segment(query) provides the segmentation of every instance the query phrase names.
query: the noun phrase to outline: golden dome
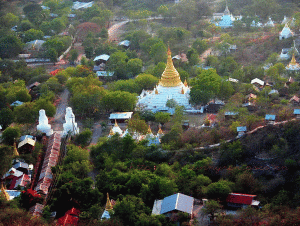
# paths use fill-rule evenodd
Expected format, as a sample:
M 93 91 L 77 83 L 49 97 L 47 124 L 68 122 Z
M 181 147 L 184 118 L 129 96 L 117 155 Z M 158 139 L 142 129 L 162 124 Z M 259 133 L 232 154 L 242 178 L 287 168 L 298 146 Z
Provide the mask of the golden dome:
M 113 207 L 109 198 L 109 194 L 107 192 L 107 200 L 105 210 L 107 210 L 108 211 L 113 209 Z
M 178 86 L 182 84 L 179 73 L 178 72 L 175 68 L 172 61 L 170 48 L 168 46 L 168 50 L 167 55 L 168 53 L 167 60 L 167 64 L 165 69 L 159 82 L 159 86 L 160 85 L 164 87 L 174 87 Z

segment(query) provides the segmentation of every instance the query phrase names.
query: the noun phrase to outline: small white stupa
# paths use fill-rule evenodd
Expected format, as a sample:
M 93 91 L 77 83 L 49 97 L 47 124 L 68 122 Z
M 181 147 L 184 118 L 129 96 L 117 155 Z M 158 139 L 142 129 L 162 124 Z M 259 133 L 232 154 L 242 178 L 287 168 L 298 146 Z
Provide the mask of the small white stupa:
M 45 113 L 45 111 L 46 110 L 42 109 L 40 110 L 39 111 L 39 124 L 37 126 L 37 130 L 41 131 L 42 133 L 46 133 L 47 136 L 49 136 L 53 134 L 53 129 L 52 131 L 51 126 L 48 122 L 48 119 Z
M 287 39 L 294 36 L 294 34 L 289 27 L 287 23 L 286 22 L 285 26 L 279 34 L 279 40 Z
M 265 27 L 275 27 L 275 25 L 272 19 L 271 18 L 270 16 L 269 19 L 265 24 Z
M 65 118 L 66 123 L 63 124 L 64 132 L 63 130 L 63 135 L 65 135 L 69 132 L 74 135 L 79 133 L 79 129 L 76 122 L 75 121 L 75 116 L 72 111 L 72 109 L 71 107 L 67 107 L 66 109 L 66 113 Z

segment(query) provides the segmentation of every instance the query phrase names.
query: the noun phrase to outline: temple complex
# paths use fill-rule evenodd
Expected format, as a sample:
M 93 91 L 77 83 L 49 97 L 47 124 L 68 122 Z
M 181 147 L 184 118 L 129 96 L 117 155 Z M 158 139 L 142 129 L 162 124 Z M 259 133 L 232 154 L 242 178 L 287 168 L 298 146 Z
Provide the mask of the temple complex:
M 180 76 L 178 72 L 175 68 L 172 61 L 171 52 L 169 48 L 168 49 L 167 64 L 165 69 L 157 86 L 153 90 L 147 91 L 143 90 L 138 99 L 137 108 L 154 112 L 162 111 L 171 113 L 175 110 L 166 106 L 168 100 L 174 99 L 178 105 L 183 106 L 187 109 L 191 109 L 192 108 L 189 102 L 189 97 L 190 89 L 186 83 L 188 82 L 182 83 Z

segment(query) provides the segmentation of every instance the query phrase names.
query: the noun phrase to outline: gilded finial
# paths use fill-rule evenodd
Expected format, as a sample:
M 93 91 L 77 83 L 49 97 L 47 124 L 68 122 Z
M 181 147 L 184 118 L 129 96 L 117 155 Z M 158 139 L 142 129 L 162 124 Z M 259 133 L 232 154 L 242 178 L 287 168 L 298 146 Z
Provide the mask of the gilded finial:
M 6 200 L 9 201 L 10 200 L 10 196 L 9 195 L 5 189 L 2 181 L 1 183 L 1 193 Z
M 109 198 L 109 194 L 107 192 L 107 200 L 105 210 L 107 210 L 108 211 L 113 209 L 113 207 Z
M 117 127 L 118 126 L 117 121 L 115 118 L 115 125 L 113 126 Z
M 155 90 L 155 94 L 158 94 L 158 91 L 156 87 Z
M 182 94 L 184 94 L 185 93 L 183 88 L 182 86 L 181 93 Z
M 188 85 L 187 80 L 185 78 L 184 84 L 187 88 Z

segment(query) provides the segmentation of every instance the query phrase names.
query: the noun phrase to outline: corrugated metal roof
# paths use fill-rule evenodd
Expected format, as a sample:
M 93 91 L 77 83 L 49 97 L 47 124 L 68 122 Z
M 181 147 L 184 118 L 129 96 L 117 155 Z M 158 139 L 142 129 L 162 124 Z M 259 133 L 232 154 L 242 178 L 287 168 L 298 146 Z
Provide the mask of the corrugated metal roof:
M 253 198 L 257 196 L 256 195 L 242 194 L 236 193 L 232 193 L 227 196 L 226 202 L 240 204 L 251 205 L 252 203 Z
M 174 210 L 178 210 L 182 212 L 186 212 L 187 213 L 192 214 L 194 199 L 195 198 L 179 193 L 172 195 L 164 198 L 162 202 L 160 214 L 163 214 Z
M 300 109 L 294 109 L 294 114 L 299 115 L 300 113 Z
M 103 55 L 96 56 L 94 59 L 94 61 L 101 60 L 107 61 L 110 57 L 110 56 L 106 54 L 101 54 Z
M 277 115 L 272 115 L 268 114 L 265 116 L 265 120 L 275 120 L 276 116 Z
M 19 148 L 25 145 L 26 144 L 30 144 L 31 146 L 35 146 L 35 140 L 34 140 L 30 138 L 27 138 L 25 139 L 18 144 L 18 148 Z
M 245 126 L 241 127 L 237 127 L 237 132 L 246 132 L 247 131 L 247 127 Z
M 133 112 L 114 112 L 116 113 L 111 113 L 109 118 L 110 120 L 117 119 L 130 119 L 132 116 Z

